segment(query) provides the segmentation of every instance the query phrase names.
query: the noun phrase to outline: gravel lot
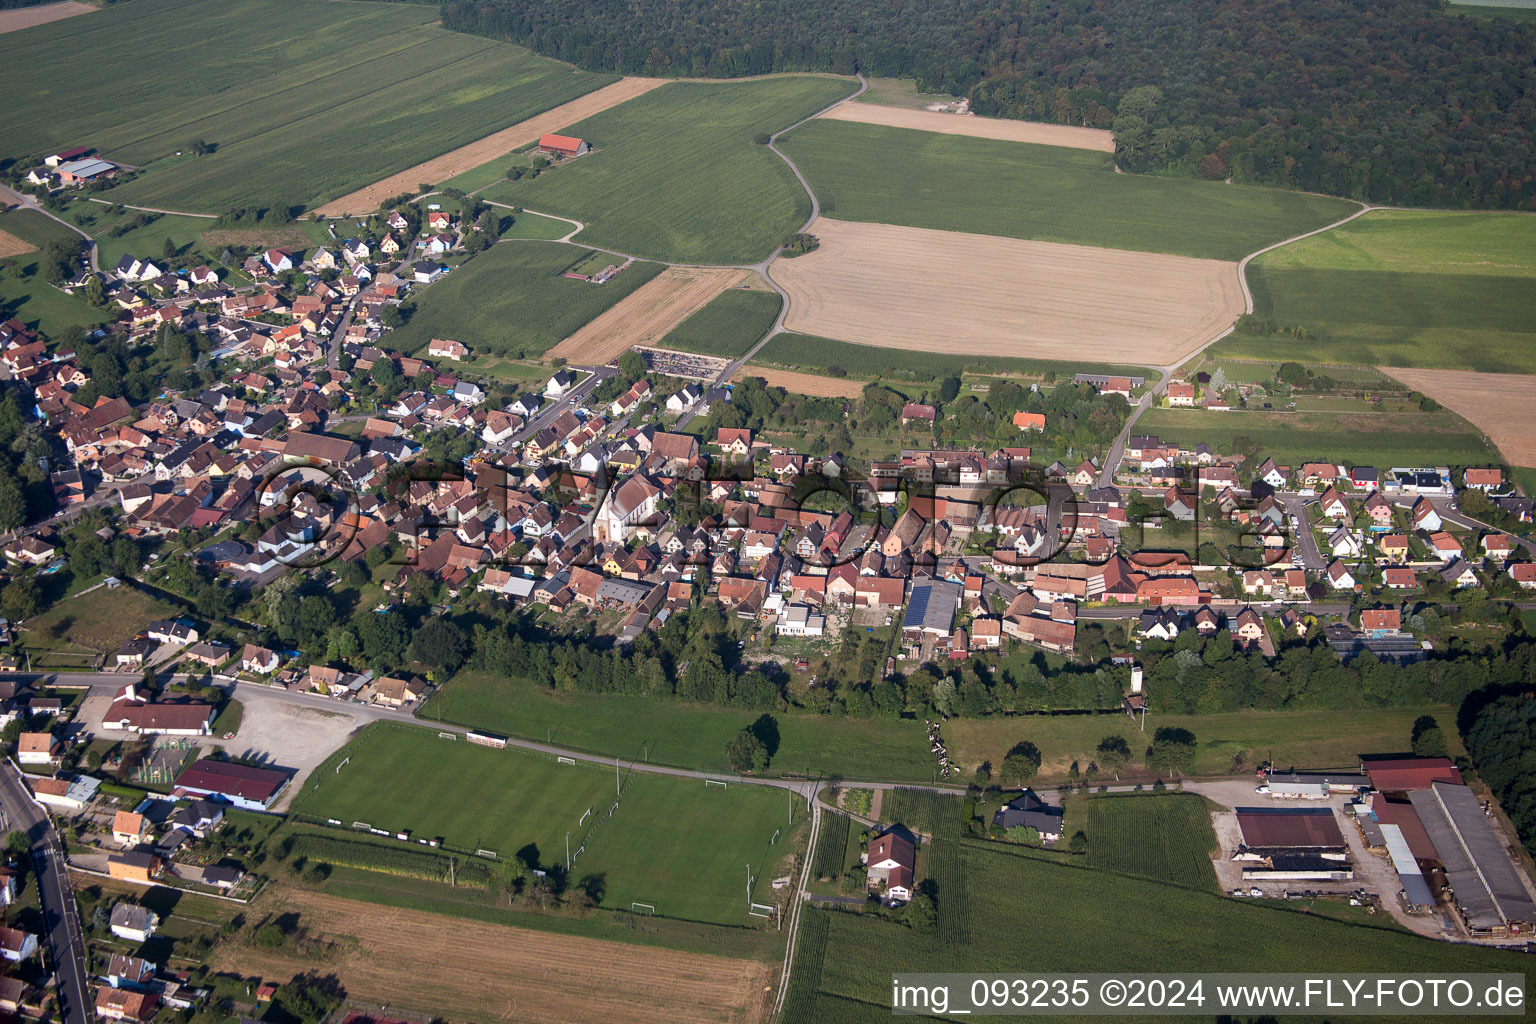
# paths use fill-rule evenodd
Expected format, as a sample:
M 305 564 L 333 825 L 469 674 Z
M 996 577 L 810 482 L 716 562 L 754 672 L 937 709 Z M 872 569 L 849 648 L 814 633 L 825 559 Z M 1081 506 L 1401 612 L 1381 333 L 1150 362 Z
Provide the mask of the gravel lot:
M 244 708 L 240 729 L 233 740 L 212 739 L 206 746 L 223 747 L 231 756 L 261 758 L 279 767 L 296 771 L 295 778 L 273 808 L 282 811 L 301 788 L 311 771 L 331 753 L 344 744 L 350 735 L 364 724 L 363 718 L 339 703 L 334 709 L 313 708 L 267 699 L 242 691 L 240 698 Z

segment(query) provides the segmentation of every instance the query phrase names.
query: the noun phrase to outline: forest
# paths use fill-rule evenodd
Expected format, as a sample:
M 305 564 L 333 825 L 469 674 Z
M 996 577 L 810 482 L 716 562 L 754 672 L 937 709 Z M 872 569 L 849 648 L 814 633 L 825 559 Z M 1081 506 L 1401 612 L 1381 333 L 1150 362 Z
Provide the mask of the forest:
M 979 114 L 1106 128 L 1115 132 L 1118 164 L 1128 171 L 1185 174 L 1322 192 L 1376 203 L 1536 210 L 1536 64 L 1536 24 L 1495 17 L 1449 17 L 1441 0 L 1408 0 L 1387 6 L 1363 0 L 1192 0 L 1175 6 L 1148 0 L 962 1 L 940 8 L 908 1 L 831 0 L 813 5 L 787 0 L 730 6 L 715 0 L 662 0 L 641 6 L 612 0 L 453 0 L 443 5 L 443 23 L 453 29 L 513 41 L 589 69 L 642 75 L 736 77 L 783 71 L 820 71 L 914 78 L 920 90 L 966 95 Z

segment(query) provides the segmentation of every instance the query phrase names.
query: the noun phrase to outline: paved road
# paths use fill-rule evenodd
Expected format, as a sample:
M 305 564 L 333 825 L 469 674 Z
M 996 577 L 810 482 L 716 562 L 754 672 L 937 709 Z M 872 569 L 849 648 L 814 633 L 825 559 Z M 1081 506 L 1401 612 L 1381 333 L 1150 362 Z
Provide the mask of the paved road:
M 15 767 L 8 759 L 0 771 L 0 795 L 10 827 L 24 832 L 31 841 L 31 854 L 38 884 L 46 938 L 57 975 L 58 994 L 63 1024 L 90 1024 L 92 1017 L 85 949 L 74 896 L 68 885 L 64 856 L 51 820 L 34 802 L 17 776 Z
M 33 210 L 62 225 L 83 238 L 89 243 L 88 254 L 90 269 L 94 272 L 99 272 L 98 249 L 95 239 L 76 225 L 53 214 L 42 207 L 37 199 L 28 194 L 19 192 L 4 186 L 0 186 L 0 200 L 4 200 L 20 207 Z
M 1306 569 L 1320 571 L 1327 567 L 1329 560 L 1319 549 L 1315 533 L 1309 524 L 1305 507 L 1305 499 L 1298 494 L 1282 493 L 1276 495 L 1289 514 L 1295 518 L 1298 525 L 1292 529 Z

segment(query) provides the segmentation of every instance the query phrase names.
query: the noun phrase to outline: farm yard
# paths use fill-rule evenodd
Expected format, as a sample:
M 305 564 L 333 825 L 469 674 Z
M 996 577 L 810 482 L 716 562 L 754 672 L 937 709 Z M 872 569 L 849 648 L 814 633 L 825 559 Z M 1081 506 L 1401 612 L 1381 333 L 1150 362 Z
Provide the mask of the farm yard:
M 1466 371 L 1413 369 L 1397 367 L 1382 367 L 1384 372 L 1428 396 L 1463 417 L 1485 433 L 1512 466 L 1536 467 L 1536 377 L 1516 374 L 1491 374 Z
M 871 103 L 849 102 L 839 105 L 821 116 L 825 120 L 851 122 L 988 139 L 1090 150 L 1112 154 L 1115 149 L 1111 131 L 1083 127 L 956 114 Z
M 742 356 L 772 328 L 783 302 L 778 294 L 762 286 L 759 278 L 753 276 L 746 281 L 747 286 L 730 288 L 715 297 L 707 304 L 674 328 L 657 345 L 662 348 L 733 359 Z
M 1234 261 L 1268 244 L 1326 225 L 1358 209 L 1358 203 L 1286 191 L 1183 179 L 1115 173 L 1111 155 L 1059 147 L 974 138 L 817 118 L 783 137 L 779 144 L 814 187 L 824 215 L 840 219 Z
M 1414 211 L 1373 211 L 1343 226 L 1264 255 L 1248 267 L 1257 318 L 1278 326 L 1280 335 L 1236 333 L 1217 347 L 1216 352 L 1265 358 L 1282 348 L 1289 358 L 1306 361 L 1467 370 L 1490 373 L 1529 373 L 1534 368 L 1530 356 L 1536 337 L 1536 215 Z
M 333 198 L 480 138 L 488 126 L 513 124 L 612 82 L 613 76 L 580 73 L 514 46 L 447 31 L 434 25 L 436 9 L 417 4 L 323 3 L 312 0 L 144 0 L 0 38 L 0 89 L 8 98 L 7 155 L 18 156 L 73 144 L 92 144 L 107 158 L 143 169 L 138 177 L 110 190 L 113 201 L 214 214 L 234 207 L 287 209 Z M 166 25 L 197 24 L 196 47 Z M 195 159 L 185 149 L 202 137 L 215 151 Z
M 1294 464 L 1323 458 L 1365 465 L 1463 465 L 1497 461 L 1498 455 L 1464 419 L 1452 412 L 1379 412 L 1362 410 L 1345 412 L 1306 412 L 1235 410 L 1228 412 L 1159 408 L 1146 411 L 1137 426 L 1170 442 L 1193 445 L 1203 442 L 1228 452 L 1239 438 L 1248 438 L 1269 456 Z
M 657 345 L 661 339 L 727 289 L 737 284 L 749 272 L 741 270 L 669 267 L 660 274 L 594 319 L 548 352 L 549 357 L 562 357 L 577 365 L 600 365 L 616 358 L 634 345 Z
M 9 9 L 0 11 L 0 35 L 77 16 L 99 10 L 99 8 L 91 4 L 65 0 L 62 2 Z
M 251 908 L 251 914 L 292 915 L 316 939 L 337 951 L 321 965 L 349 989 L 392 1007 L 460 1020 L 611 1024 L 670 1024 L 674 1022 L 750 1024 L 761 1019 L 762 993 L 774 969 L 768 962 L 669 950 L 463 919 L 447 927 L 439 914 L 359 902 L 293 886 L 269 891 Z M 222 943 L 213 960 L 214 969 L 284 981 L 317 965 L 291 945 L 270 951 L 245 942 Z
M 385 198 L 414 191 L 421 183 L 440 184 L 490 162 L 503 162 L 512 151 L 536 141 L 545 133 L 554 131 L 631 99 L 663 84 L 661 79 L 626 77 L 554 108 L 383 179 L 353 193 L 328 203 L 317 211 L 323 217 L 330 218 L 371 213 Z M 498 172 L 492 182 L 502 177 Z
M 595 151 L 578 159 L 558 163 L 537 177 L 493 185 L 480 194 L 482 198 L 574 218 L 587 224 L 580 240 L 644 258 L 702 264 L 744 263 L 760 260 L 809 216 L 810 202 L 783 161 L 752 141 L 757 134 L 778 131 L 854 91 L 852 80 L 819 77 L 789 76 L 734 83 L 674 82 L 565 129 L 568 133 L 590 141 Z
M 1173 364 L 1229 326 L 1244 309 L 1236 267 L 1230 263 L 881 224 L 865 224 L 821 218 L 811 227 L 822 243 L 813 253 L 773 266 L 774 277 L 791 295 L 786 327 L 809 334 L 836 336 L 854 343 L 943 353 L 1045 358 L 1091 353 L 1105 362 L 1145 361 L 1157 365 Z
M 612 768 L 559 764 L 552 758 L 514 750 L 494 750 L 440 738 L 431 731 L 375 724 L 314 771 L 312 787 L 294 801 L 293 810 L 307 817 L 366 822 L 391 832 L 409 828 L 414 838 L 443 837 L 446 845 L 459 851 L 494 850 L 502 862 L 519 858 L 546 867 L 564 866 L 565 838 L 569 832 L 573 880 L 594 876 L 603 880 L 602 906 L 627 911 L 635 901 L 653 906 L 656 914 L 685 920 L 737 924 L 749 921 L 743 890 L 746 863 L 754 865 L 754 898 L 770 901 L 768 879 L 790 851 L 787 797 L 779 791 L 747 786 L 713 787 L 696 780 L 629 773 L 611 817 L 618 777 Z
M 636 262 L 602 285 L 562 277 L 567 269 L 591 257 L 593 252 L 574 246 L 534 241 L 512 240 L 498 243 L 426 290 L 407 324 L 383 337 L 383 346 L 408 353 L 424 349 L 432 338 L 465 338 L 475 351 L 518 359 L 540 355 L 652 280 L 665 269 L 660 263 Z

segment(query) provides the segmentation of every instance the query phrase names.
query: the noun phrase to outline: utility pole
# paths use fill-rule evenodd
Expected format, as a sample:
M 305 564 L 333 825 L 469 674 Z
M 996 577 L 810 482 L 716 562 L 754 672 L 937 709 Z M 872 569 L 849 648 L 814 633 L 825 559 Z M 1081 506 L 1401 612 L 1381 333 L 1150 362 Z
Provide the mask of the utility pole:
M 571 832 L 567 831 L 565 836 L 566 848 L 566 871 L 569 872 L 570 864 L 569 837 Z
M 746 890 L 747 900 L 750 906 L 752 894 L 751 891 L 751 882 L 752 878 L 750 868 L 750 863 L 746 864 L 747 874 L 747 883 Z
M 619 759 L 615 758 L 616 800 L 620 795 L 620 764 Z

